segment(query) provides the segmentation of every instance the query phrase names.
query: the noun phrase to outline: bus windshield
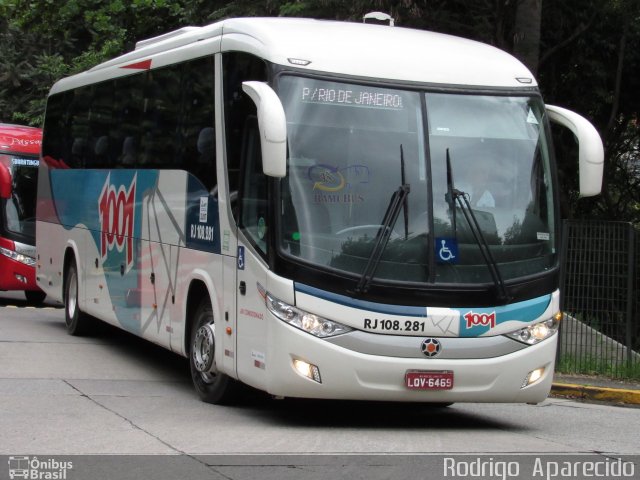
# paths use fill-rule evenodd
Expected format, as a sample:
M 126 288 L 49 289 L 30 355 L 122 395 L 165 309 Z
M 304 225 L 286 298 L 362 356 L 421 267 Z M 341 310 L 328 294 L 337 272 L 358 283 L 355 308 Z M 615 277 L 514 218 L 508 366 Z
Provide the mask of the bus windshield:
M 284 75 L 278 86 L 288 120 L 288 175 L 281 181 L 279 247 L 285 256 L 321 268 L 362 276 L 382 233 L 388 236 L 371 278 L 377 282 L 444 283 L 487 283 L 493 280 L 481 247 L 485 242 L 504 281 L 538 273 L 556 266 L 555 225 L 549 153 L 541 100 L 537 97 L 433 93 L 361 85 Z M 409 191 L 391 225 L 385 225 L 392 196 L 403 185 Z M 454 200 L 453 190 L 468 200 L 469 209 Z M 473 226 L 465 213 L 472 213 L 476 220 Z M 474 234 L 474 227 L 480 228 L 481 238 Z
M 38 168 L 39 162 L 38 158 L 25 155 L 0 155 L 0 168 L 5 168 L 9 173 L 10 180 L 9 197 L 3 200 L 1 216 L 3 229 L 8 232 L 31 240 L 31 244 L 35 243 L 36 195 Z

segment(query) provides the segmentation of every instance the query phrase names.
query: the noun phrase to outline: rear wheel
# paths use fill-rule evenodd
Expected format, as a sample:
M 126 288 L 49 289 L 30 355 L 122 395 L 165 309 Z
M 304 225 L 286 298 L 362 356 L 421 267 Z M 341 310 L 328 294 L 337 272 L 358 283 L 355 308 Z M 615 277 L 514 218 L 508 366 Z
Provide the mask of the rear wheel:
M 35 304 L 39 304 L 43 303 L 46 297 L 46 293 L 40 290 L 35 290 L 33 291 L 24 291 L 25 296 L 27 301 L 30 303 Z
M 215 362 L 216 327 L 210 302 L 208 298 L 204 298 L 200 303 L 191 321 L 193 326 L 191 336 L 189 357 L 192 381 L 197 392 L 204 402 L 216 404 L 230 404 L 237 400 L 240 384 L 228 376 L 218 371 Z
M 68 267 L 65 281 L 64 290 L 65 320 L 68 333 L 75 336 L 79 336 L 87 334 L 91 329 L 91 318 L 89 317 L 80 310 L 78 302 L 78 275 L 75 260 L 72 260 Z

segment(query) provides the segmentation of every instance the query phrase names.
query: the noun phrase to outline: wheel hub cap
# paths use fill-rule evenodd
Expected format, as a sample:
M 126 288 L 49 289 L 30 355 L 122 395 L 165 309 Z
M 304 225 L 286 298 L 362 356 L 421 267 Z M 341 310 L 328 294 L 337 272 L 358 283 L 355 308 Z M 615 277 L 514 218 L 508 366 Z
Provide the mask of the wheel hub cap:
M 215 342 L 214 327 L 211 323 L 200 327 L 196 333 L 194 340 L 192 351 L 192 354 L 195 367 L 198 372 L 205 373 L 211 372 L 214 362 Z

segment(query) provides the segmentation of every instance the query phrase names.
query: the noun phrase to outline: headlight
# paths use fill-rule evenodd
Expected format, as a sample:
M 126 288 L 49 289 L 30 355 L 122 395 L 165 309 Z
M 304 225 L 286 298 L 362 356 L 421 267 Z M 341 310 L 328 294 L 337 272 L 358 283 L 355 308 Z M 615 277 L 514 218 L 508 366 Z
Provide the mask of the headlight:
M 534 345 L 550 337 L 558 331 L 562 317 L 562 313 L 558 312 L 551 318 L 528 326 L 506 335 L 511 338 L 529 345 Z
M 12 250 L 0 247 L 0 254 L 4 255 L 14 260 L 27 265 L 31 266 L 35 266 L 35 259 L 29 256 L 18 253 Z
M 268 310 L 281 320 L 317 337 L 324 338 L 346 333 L 352 330 L 352 328 L 310 313 L 306 312 L 288 304 L 266 293 L 266 305 Z

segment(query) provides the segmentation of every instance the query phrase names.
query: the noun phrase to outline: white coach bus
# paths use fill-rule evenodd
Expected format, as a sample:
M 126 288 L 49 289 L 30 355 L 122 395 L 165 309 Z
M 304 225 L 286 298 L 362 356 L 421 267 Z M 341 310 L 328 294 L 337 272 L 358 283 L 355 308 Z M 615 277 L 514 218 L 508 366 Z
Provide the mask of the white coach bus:
M 446 404 L 454 402 L 541 402 L 551 389 L 559 321 L 559 241 L 558 186 L 549 130 L 549 119 L 571 128 L 579 142 L 581 194 L 599 193 L 604 159 L 601 140 L 591 124 L 573 112 L 543 104 L 535 79 L 519 61 L 494 47 L 451 36 L 390 26 L 280 18 L 240 18 L 201 27 L 189 27 L 136 43 L 136 50 L 54 84 L 48 97 L 38 191 L 37 234 L 37 281 L 47 295 L 64 301 L 67 327 L 73 336 L 85 332 L 96 317 L 189 358 L 194 386 L 203 401 L 229 403 L 242 383 L 281 397 L 386 400 Z

